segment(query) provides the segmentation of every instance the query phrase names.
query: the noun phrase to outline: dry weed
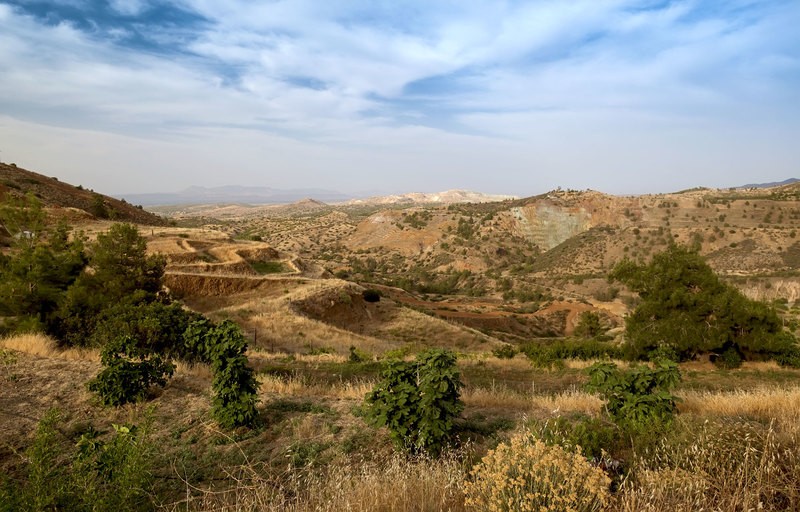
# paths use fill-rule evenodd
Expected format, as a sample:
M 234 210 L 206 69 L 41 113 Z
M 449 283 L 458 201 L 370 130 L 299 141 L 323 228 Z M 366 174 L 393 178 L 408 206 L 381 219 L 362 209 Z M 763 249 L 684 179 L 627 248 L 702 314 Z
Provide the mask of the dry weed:
M 307 472 L 300 470 L 288 470 L 285 474 L 277 475 L 254 465 L 243 466 L 229 476 L 236 485 L 224 490 L 187 488 L 187 499 L 166 508 L 173 510 L 231 511 L 235 512 L 258 511 L 316 512 L 329 510 L 360 512 L 449 511 L 456 512 L 465 511 L 461 486 L 466 474 L 463 464 L 455 457 L 435 461 L 429 460 L 413 461 L 396 454 L 388 460 L 381 462 L 339 462 L 317 472 Z
M 478 511 L 504 511 L 559 512 L 563 511 L 588 512 L 600 511 L 610 498 L 609 488 L 610 480 L 603 470 L 592 465 L 580 452 L 570 453 L 557 445 L 549 446 L 537 439 L 533 438 L 529 432 L 522 432 L 512 437 L 509 444 L 504 443 L 489 452 L 471 473 L 472 479 L 464 484 L 467 505 Z
M 595 416 L 599 414 L 603 405 L 603 401 L 595 395 L 585 392 L 577 390 L 572 390 L 554 395 L 538 395 L 533 398 L 538 407 L 543 408 L 550 411 L 554 414 L 560 414 L 570 412 L 580 412 L 591 416 Z
M 209 365 L 200 363 L 188 363 L 181 361 L 173 361 L 176 367 L 175 372 L 175 376 L 188 376 L 199 379 L 210 380 L 213 378 L 213 372 Z
M 591 394 L 576 390 L 571 390 L 553 395 L 549 394 L 523 393 L 500 386 L 494 386 L 490 388 L 466 388 L 462 395 L 463 401 L 469 406 L 487 408 L 495 408 L 512 409 L 522 413 L 527 413 L 544 410 L 551 414 L 556 414 L 570 412 L 578 412 L 593 416 L 599 414 L 603 401 Z
M 775 387 L 771 388 L 765 387 L 748 391 L 741 390 L 724 392 L 685 391 L 680 394 L 679 410 L 683 413 L 691 413 L 702 416 L 734 417 L 744 417 L 768 422 L 774 420 L 777 428 L 800 432 L 800 387 L 786 388 Z
M 269 333 L 267 338 L 261 339 L 259 343 L 260 347 L 296 352 L 312 348 L 322 348 L 331 349 L 339 354 L 348 354 L 350 345 L 372 354 L 382 353 L 395 347 L 395 345 L 372 337 L 360 335 L 298 314 L 291 310 L 287 302 L 281 299 L 253 304 L 248 308 L 246 303 L 229 309 L 232 314 L 237 309 L 249 309 L 254 312 L 249 321 L 260 333 Z
M 26 333 L 12 336 L 0 339 L 0 347 L 41 357 L 52 358 L 57 358 L 78 361 L 91 361 L 96 362 L 100 360 L 99 351 L 93 349 L 75 348 L 69 348 L 63 349 L 58 347 L 56 341 L 52 338 L 44 334 L 38 333 Z
M 268 393 L 279 395 L 310 397 L 319 397 L 363 400 L 364 396 L 375 387 L 376 381 L 371 380 L 345 381 L 331 384 L 314 383 L 300 376 L 282 377 L 262 374 L 258 376 L 261 393 Z
M 708 422 L 698 427 L 684 423 L 682 430 L 683 438 L 666 439 L 653 451 L 636 462 L 629 478 L 623 483 L 617 498 L 616 510 L 630 511 L 695 510 L 736 511 L 771 510 L 775 511 L 796 510 L 800 507 L 800 455 L 797 435 L 780 434 L 770 425 L 725 422 L 717 423 Z

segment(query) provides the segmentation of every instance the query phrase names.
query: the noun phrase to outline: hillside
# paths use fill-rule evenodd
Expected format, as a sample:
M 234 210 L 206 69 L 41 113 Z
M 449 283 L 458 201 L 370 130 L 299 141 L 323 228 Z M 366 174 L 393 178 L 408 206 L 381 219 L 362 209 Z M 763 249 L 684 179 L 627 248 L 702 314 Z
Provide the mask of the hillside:
M 92 216 L 147 225 L 163 225 L 167 222 L 162 218 L 141 208 L 120 200 L 77 186 L 59 181 L 58 179 L 20 168 L 13 164 L 0 163 L 0 194 L 7 193 L 16 196 L 20 196 L 31 193 L 43 202 L 44 207 L 67 209 L 71 208 L 81 210 Z
M 230 205 L 177 208 L 171 212 L 180 227 L 150 238 L 152 250 L 163 250 L 169 239 L 174 247 L 168 272 L 191 304 L 210 314 L 243 310 L 241 321 L 248 329 L 281 332 L 280 336 L 266 335 L 282 346 L 336 347 L 338 353 L 347 345 L 376 347 L 404 341 L 428 346 L 439 327 L 426 320 L 426 329 L 410 328 L 423 317 L 410 318 L 409 309 L 456 327 L 439 332 L 434 339 L 449 331 L 446 342 L 474 346 L 476 329 L 490 346 L 500 341 L 521 341 L 533 337 L 571 334 L 582 311 L 598 311 L 610 326 L 619 326 L 636 298 L 619 285 L 609 285 L 605 276 L 623 258 L 645 261 L 674 242 L 695 246 L 718 273 L 753 299 L 797 301 L 800 297 L 800 243 L 796 239 L 800 218 L 799 184 L 791 184 L 765 189 L 694 189 L 676 193 L 635 196 L 615 196 L 595 191 L 556 190 L 534 197 L 493 202 L 438 204 L 326 204 L 308 200 L 293 204 L 253 207 Z M 248 245 L 269 247 L 295 276 L 244 277 L 242 264 L 226 256 L 228 248 L 248 251 Z M 371 286 L 383 291 L 387 306 L 379 312 L 359 304 L 358 293 Z M 191 277 L 176 275 L 185 272 L 182 261 L 187 258 L 198 260 Z M 252 302 L 256 293 L 275 295 L 275 302 Z M 226 240 L 209 240 L 209 230 L 226 236 Z M 287 309 L 280 299 L 282 289 L 292 305 Z M 303 300 L 293 301 L 294 290 L 302 291 Z M 357 284 L 358 288 L 348 288 L 345 281 Z
M 0 505 L 49 497 L 52 490 L 96 500 L 84 487 L 90 476 L 106 483 L 108 501 L 127 489 L 145 489 L 154 506 L 128 509 L 203 510 L 253 509 L 266 510 L 473 510 L 463 500 L 469 465 L 517 431 L 575 427 L 612 466 L 638 468 L 631 439 L 614 437 L 601 396 L 582 390 L 588 365 L 598 358 L 621 357 L 624 320 L 640 297 L 605 279 L 614 264 L 627 256 L 644 262 L 675 240 L 695 245 L 724 277 L 750 296 L 772 300 L 787 332 L 800 331 L 800 246 L 796 241 L 799 185 L 754 191 L 693 190 L 675 194 L 618 197 L 593 191 L 554 191 L 527 199 L 441 205 L 332 205 L 310 200 L 255 210 L 232 205 L 174 210 L 177 217 L 170 225 L 138 228 L 150 254 L 162 254 L 167 262 L 162 285 L 184 313 L 187 307 L 213 321 L 233 320 L 248 341 L 247 360 L 258 384 L 254 427 L 227 430 L 214 419 L 216 371 L 212 365 L 181 361 L 164 387 L 151 386 L 142 403 L 107 407 L 87 385 L 105 368 L 99 348 L 64 347 L 59 341 L 35 333 L 0 338 L 0 473 Z M 702 502 L 704 509 L 739 510 L 737 506 L 717 507 L 723 493 L 737 497 L 736 476 L 718 469 L 737 460 L 775 461 L 759 478 L 780 475 L 763 510 L 794 510 L 800 501 L 797 427 L 800 416 L 799 370 L 760 360 L 746 361 L 740 369 L 718 369 L 706 358 L 682 362 L 676 431 L 659 444 L 662 458 L 672 453 L 712 454 L 705 466 L 683 465 L 708 489 L 723 489 Z M 412 357 L 428 348 L 449 349 L 455 354 L 464 408 L 455 423 L 457 448 L 438 461 L 397 456 L 386 428 L 376 428 L 364 415 L 364 397 L 379 384 L 387 360 Z M 29 172 L 3 173 L 5 190 L 17 195 L 27 188 L 55 209 L 64 196 L 92 193 Z M 687 478 L 681 474 L 666 489 L 642 482 L 640 492 L 620 485 L 608 510 L 640 510 L 641 495 L 674 497 Z M 86 452 L 102 457 L 125 439 L 137 439 L 126 472 L 104 472 L 102 464 L 86 464 Z M 71 221 L 91 240 L 113 224 L 77 210 Z M 138 487 L 111 477 L 136 472 L 154 478 Z M 590 340 L 580 328 L 586 317 L 594 317 L 600 334 Z M 673 475 L 671 466 L 639 470 L 639 475 Z M 754 448 L 787 456 L 752 456 Z M 653 497 L 653 510 L 669 509 Z M 777 445 L 750 444 L 750 438 Z

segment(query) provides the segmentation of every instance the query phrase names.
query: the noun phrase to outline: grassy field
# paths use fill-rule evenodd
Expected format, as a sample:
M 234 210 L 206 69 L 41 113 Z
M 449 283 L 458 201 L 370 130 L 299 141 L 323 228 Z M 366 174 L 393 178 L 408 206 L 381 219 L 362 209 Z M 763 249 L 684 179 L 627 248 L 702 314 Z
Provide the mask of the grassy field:
M 361 415 L 364 395 L 377 383 L 380 361 L 353 362 L 335 353 L 310 355 L 253 351 L 249 357 L 258 374 L 261 422 L 258 429 L 221 432 L 210 418 L 210 371 L 202 366 L 180 366 L 168 386 L 145 403 L 114 409 L 100 407 L 84 385 L 100 368 L 97 352 L 58 349 L 45 336 L 31 335 L 3 339 L 0 378 L 0 453 L 4 474 L 21 479 L 30 469 L 31 446 L 37 446 L 36 426 L 53 406 L 60 411 L 56 451 L 63 458 L 90 425 L 110 436 L 112 423 L 147 426 L 147 472 L 153 476 L 146 507 L 170 510 L 399 510 L 467 510 L 463 484 L 471 478 L 470 471 L 488 451 L 518 432 L 544 433 L 559 421 L 603 420 L 603 400 L 584 391 L 586 361 L 570 361 L 559 370 L 536 369 L 522 356 L 500 360 L 486 353 L 463 354 L 458 363 L 465 385 L 462 396 L 466 407 L 458 423 L 458 444 L 440 460 L 409 458 L 395 452 L 386 431 L 369 427 Z M 709 364 L 691 363 L 682 366 L 683 381 L 675 392 L 680 399 L 677 419 L 668 431 L 607 448 L 620 465 L 606 510 L 788 510 L 800 505 L 800 372 L 768 363 L 746 363 L 741 369 L 722 371 Z

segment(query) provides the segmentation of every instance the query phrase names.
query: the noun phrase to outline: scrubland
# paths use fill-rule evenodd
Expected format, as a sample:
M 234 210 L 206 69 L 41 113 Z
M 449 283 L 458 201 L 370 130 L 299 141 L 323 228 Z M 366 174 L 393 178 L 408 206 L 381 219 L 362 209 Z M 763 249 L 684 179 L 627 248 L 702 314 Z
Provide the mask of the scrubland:
M 168 292 L 168 302 L 217 322 L 232 320 L 248 340 L 247 362 L 258 384 L 257 422 L 251 427 L 223 429 L 213 415 L 215 370 L 208 363 L 180 361 L 164 387 L 152 386 L 144 401 L 106 408 L 86 386 L 104 366 L 102 344 L 79 346 L 38 334 L 16 334 L 0 339 L 0 511 L 45 509 L 378 511 L 499 510 L 800 510 L 800 371 L 785 346 L 799 330 L 796 190 L 727 197 L 712 190 L 636 198 L 615 198 L 592 192 L 565 191 L 511 203 L 354 209 L 310 206 L 283 216 L 279 213 L 213 222 L 143 228 L 148 254 L 164 258 L 164 277 L 151 294 Z M 724 324 L 719 313 L 702 318 L 721 324 L 717 332 L 737 331 L 730 344 L 695 353 L 693 346 L 672 345 L 682 379 L 673 390 L 676 410 L 664 424 L 622 425 L 615 421 L 602 394 L 587 391 L 587 370 L 600 360 L 628 370 L 660 348 L 640 342 L 633 357 L 625 351 L 637 333 L 624 330 L 635 309 L 655 294 L 634 279 L 625 285 L 606 280 L 623 256 L 641 266 L 675 243 L 693 244 L 719 275 L 668 298 L 729 297 L 728 304 L 762 329 L 746 333 L 738 321 Z M 380 384 L 387 361 L 408 361 L 431 347 L 448 349 L 456 356 L 464 408 L 456 420 L 451 443 L 440 457 L 406 453 L 393 444 L 389 431 L 369 422 L 364 398 Z M 87 221 L 81 228 L 90 241 L 110 228 L 109 221 Z M 732 283 L 751 297 L 773 301 L 757 308 L 723 283 Z M 674 316 L 668 335 L 686 331 L 688 316 Z M 790 335 L 771 345 L 763 340 L 780 332 Z M 3 321 L 17 321 L 22 315 L 7 313 Z M 563 501 L 541 503 L 544 494 Z M 646 328 L 653 315 L 637 318 Z M 545 228 L 564 224 L 581 230 Z
M 455 446 L 438 459 L 396 453 L 384 431 L 368 427 L 360 415 L 364 395 L 376 385 L 378 362 L 353 363 L 340 354 L 292 355 L 253 351 L 249 356 L 258 373 L 261 423 L 258 429 L 222 432 L 208 416 L 210 373 L 200 365 L 179 365 L 175 377 L 151 402 L 114 409 L 97 408 L 84 384 L 99 367 L 98 354 L 89 350 L 61 349 L 42 335 L 25 335 L 2 339 L 2 442 L 6 472 L 24 472 L 39 419 L 55 406 L 60 412 L 58 427 L 61 458 L 88 423 L 110 432 L 110 423 L 146 425 L 147 465 L 142 467 L 156 484 L 148 492 L 147 507 L 168 510 L 351 510 L 355 511 L 448 510 L 480 510 L 468 505 L 465 490 L 475 467 L 488 451 L 520 433 L 540 434 L 561 417 L 570 421 L 603 417 L 603 402 L 598 396 L 582 391 L 584 361 L 570 362 L 562 369 L 536 369 L 522 356 L 502 360 L 487 354 L 464 355 L 458 365 L 466 384 L 461 395 L 465 404 Z M 672 427 L 656 436 L 643 435 L 623 446 L 608 446 L 610 459 L 623 466 L 609 471 L 614 480 L 604 510 L 788 510 L 800 504 L 800 399 L 799 372 L 768 363 L 745 363 L 740 370 L 726 370 L 691 363 L 682 368 L 684 380 L 677 390 L 679 412 Z

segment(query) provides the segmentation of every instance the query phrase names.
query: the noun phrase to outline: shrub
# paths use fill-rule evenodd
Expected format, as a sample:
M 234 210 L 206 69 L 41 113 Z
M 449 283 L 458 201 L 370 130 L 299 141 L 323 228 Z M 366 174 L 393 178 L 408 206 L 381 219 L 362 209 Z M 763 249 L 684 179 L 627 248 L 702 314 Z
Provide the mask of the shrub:
M 606 418 L 595 418 L 581 414 L 566 416 L 558 416 L 539 423 L 534 421 L 536 437 L 540 439 L 549 445 L 559 445 L 570 451 L 580 450 L 590 460 L 599 461 L 610 454 L 623 450 L 623 441 L 620 429 Z
M 100 432 L 92 428 L 82 434 L 77 444 L 78 452 L 74 458 L 72 466 L 83 499 L 95 509 L 122 511 L 129 510 L 145 510 L 152 508 L 147 491 L 152 479 L 152 474 L 150 468 L 154 449 L 149 440 L 147 425 L 143 428 L 132 425 L 123 425 L 113 424 L 113 436 L 106 441 L 100 440 Z
M 800 348 L 796 346 L 793 346 L 779 353 L 775 358 L 779 365 L 787 367 L 800 368 Z
M 205 339 L 205 353 L 214 373 L 212 387 L 214 394 L 212 411 L 215 418 L 224 428 L 230 428 L 255 425 L 258 416 L 256 407 L 258 384 L 255 379 L 252 368 L 247 365 L 248 361 L 245 355 L 247 343 L 238 326 L 229 320 L 225 320 L 207 331 Z
M 716 366 L 725 369 L 733 369 L 741 367 L 743 360 L 742 356 L 736 348 L 732 347 L 728 347 L 718 356 L 713 361 Z
M 372 289 L 367 289 L 362 292 L 362 298 L 367 302 L 374 303 L 379 302 L 381 298 L 381 294 L 378 290 Z
M 141 347 L 151 352 L 161 354 L 167 357 L 178 358 L 188 361 L 198 360 L 198 354 L 186 347 L 183 336 L 189 324 L 202 316 L 187 310 L 177 303 L 167 304 L 157 301 L 156 302 L 135 304 L 123 303 L 111 306 L 101 312 L 94 331 L 89 340 L 91 346 L 103 347 L 108 340 L 123 335 L 127 335 L 137 339 Z
M 372 359 L 370 355 L 364 351 L 358 349 L 354 346 L 349 346 L 349 362 L 354 363 L 360 363 L 369 361 Z
M 535 342 L 528 343 L 521 347 L 521 351 L 531 360 L 534 366 L 542 368 L 563 367 L 563 360 L 570 359 L 586 360 L 621 357 L 621 351 L 617 346 L 608 342 L 596 340 L 567 340 L 558 341 L 549 345 L 545 345 Z
M 508 444 L 503 443 L 487 454 L 471 473 L 472 478 L 464 484 L 467 505 L 476 510 L 509 511 L 600 511 L 610 500 L 609 486 L 610 480 L 601 469 L 592 466 L 580 452 L 570 453 L 558 445 L 550 446 L 526 433 L 515 435 Z
M 39 423 L 33 442 L 26 452 L 20 478 L 4 481 L 0 476 L 0 512 L 54 510 L 86 510 L 145 511 L 154 509 L 150 496 L 152 477 L 153 446 L 149 439 L 147 425 L 140 429 L 133 425 L 113 425 L 114 433 L 109 439 L 101 439 L 101 433 L 91 427 L 81 435 L 77 443 L 64 443 L 59 427 L 61 418 L 57 410 L 50 410 Z
M 502 359 L 510 359 L 514 358 L 519 351 L 516 347 L 510 344 L 504 344 L 492 350 L 492 354 L 496 357 Z
M 97 193 L 92 193 L 92 197 L 91 202 L 89 209 L 89 213 L 95 217 L 101 219 L 105 219 L 109 218 L 109 211 L 105 203 L 103 196 Z
M 597 312 L 585 311 L 581 315 L 574 331 L 575 336 L 586 339 L 600 338 L 608 329 L 603 324 L 601 316 Z
M 165 386 L 168 377 L 172 376 L 175 367 L 172 363 L 142 348 L 135 338 L 128 336 L 121 336 L 108 345 L 101 354 L 101 361 L 105 367 L 88 385 L 90 391 L 97 393 L 105 405 L 118 406 L 145 399 L 149 388 L 154 385 Z
M 414 362 L 389 361 L 382 373 L 383 380 L 364 398 L 368 406 L 367 419 L 377 426 L 385 426 L 390 430 L 391 436 L 396 445 L 412 453 L 424 453 L 435 456 L 439 455 L 450 439 L 454 431 L 454 421 L 464 407 L 460 399 L 460 389 L 462 385 L 454 354 L 448 350 L 434 349 L 419 354 Z
M 588 391 L 597 392 L 607 401 L 606 408 L 612 419 L 623 428 L 630 431 L 641 431 L 648 427 L 669 424 L 677 410 L 676 404 L 677 398 L 669 392 L 681 379 L 677 363 L 670 361 L 660 361 L 654 369 L 644 366 L 637 366 L 625 371 L 620 369 L 613 363 L 597 363 L 588 368 L 589 380 L 587 387 Z

